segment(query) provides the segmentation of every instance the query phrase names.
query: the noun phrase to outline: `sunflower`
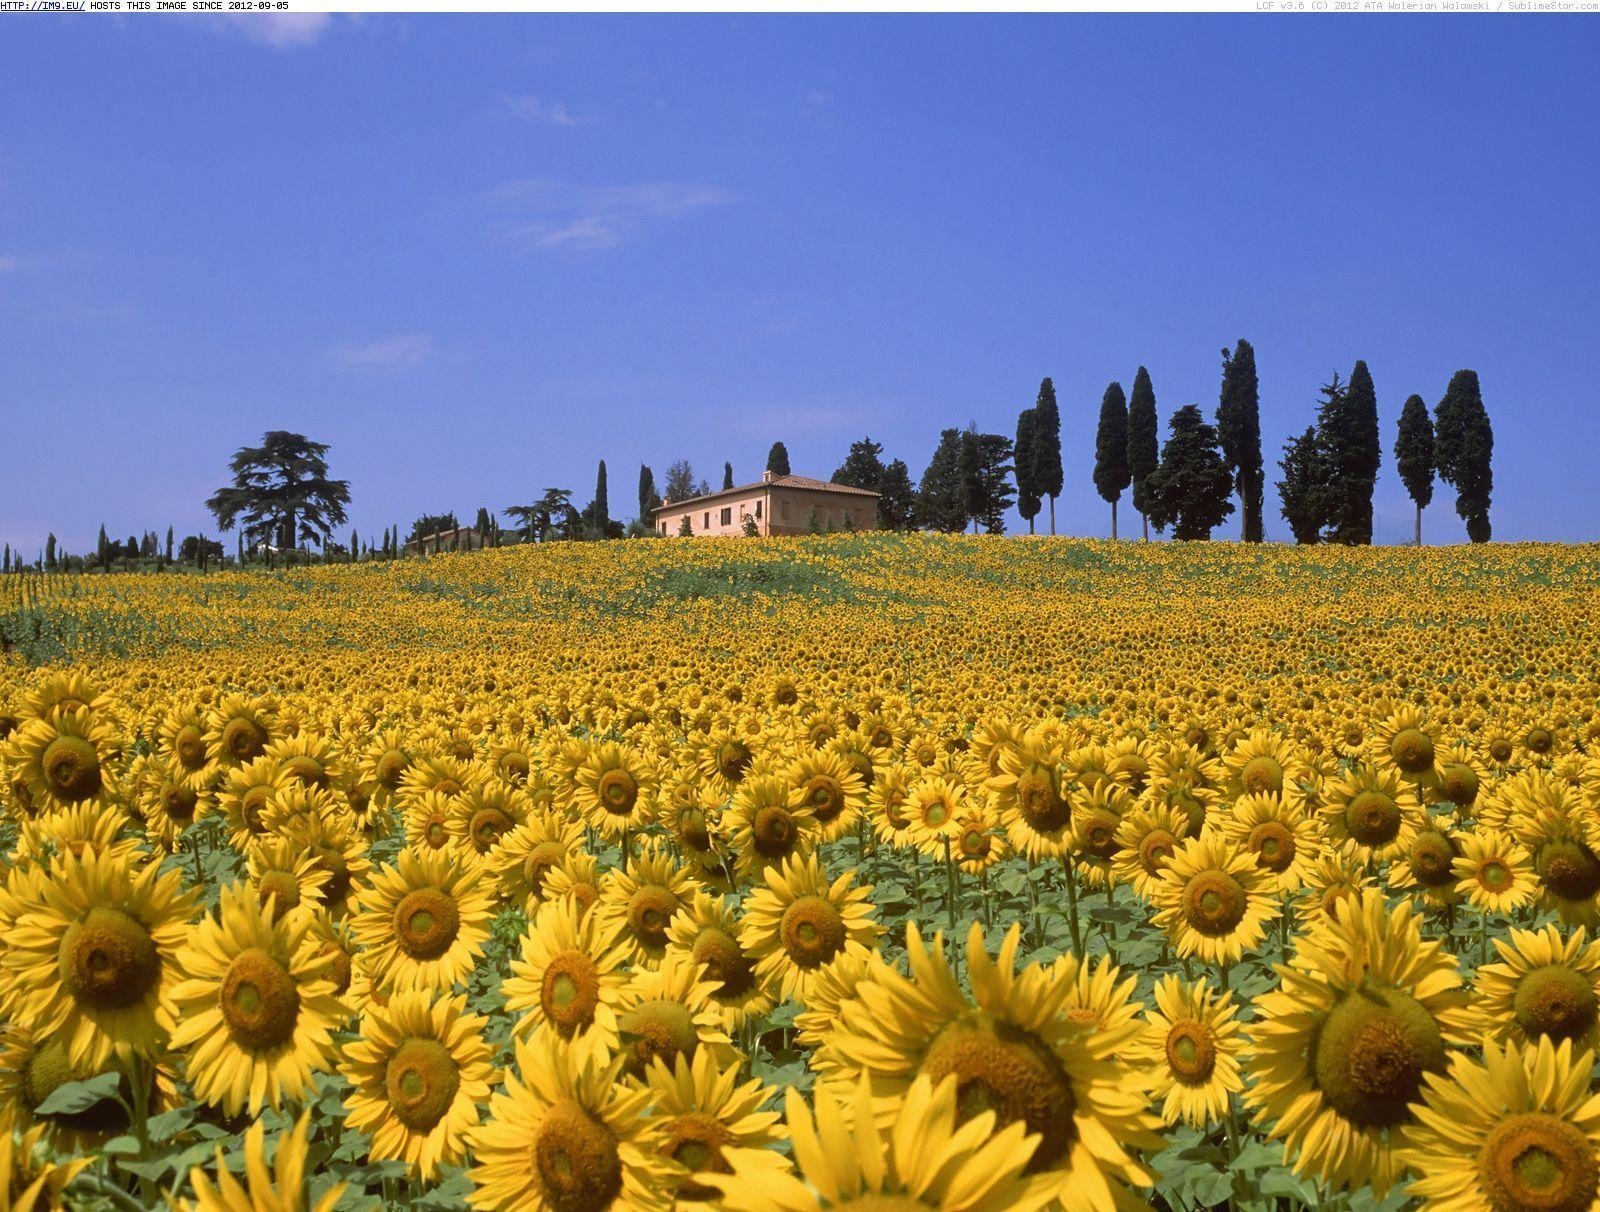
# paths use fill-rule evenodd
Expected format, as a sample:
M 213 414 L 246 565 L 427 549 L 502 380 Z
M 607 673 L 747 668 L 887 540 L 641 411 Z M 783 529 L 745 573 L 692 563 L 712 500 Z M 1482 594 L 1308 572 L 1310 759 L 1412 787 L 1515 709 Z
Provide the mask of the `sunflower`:
M 1427 819 L 1415 787 L 1405 782 L 1398 770 L 1375 767 L 1354 767 L 1342 776 L 1324 781 L 1320 814 L 1325 836 L 1330 845 L 1343 849 L 1367 863 L 1390 861 L 1406 854 L 1420 825 Z
M 866 784 L 861 774 L 835 752 L 814 751 L 803 755 L 790 764 L 784 776 L 790 785 L 799 792 L 799 801 L 810 808 L 816 821 L 819 843 L 831 842 L 852 832 L 866 804 Z
M 999 773 L 987 780 L 987 788 L 994 797 L 1011 846 L 1031 859 L 1064 857 L 1071 851 L 1071 810 L 1061 768 L 1062 755 L 1058 740 L 1039 730 L 1031 730 L 1018 743 L 998 749 Z
M 258 1119 L 244 1135 L 245 1182 L 241 1184 L 230 1171 L 222 1146 L 216 1149 L 215 1180 L 199 1165 L 190 1170 L 190 1183 L 194 1191 L 195 1200 L 175 1200 L 179 1212 L 305 1212 L 332 1212 L 346 1191 L 347 1183 L 335 1183 L 313 1202 L 310 1197 L 306 1175 L 310 1112 L 303 1112 L 290 1133 L 275 1135 L 276 1151 L 269 1167 L 265 1144 L 265 1124 Z
M 1482 829 L 1460 835 L 1461 855 L 1453 861 L 1452 869 L 1467 900 L 1473 907 L 1485 913 L 1506 913 L 1532 903 L 1540 890 L 1528 851 L 1498 830 Z
M 349 1125 L 370 1134 L 372 1159 L 406 1161 L 413 1176 L 429 1182 L 437 1176 L 441 1165 L 459 1164 L 465 1156 L 465 1135 L 480 1122 L 478 1104 L 487 1101 L 495 1075 L 487 1038 L 488 1019 L 466 1012 L 466 997 L 412 991 L 395 994 L 386 1007 L 373 1007 L 362 1017 L 359 1037 L 344 1045 L 340 1071 L 354 1088 L 346 1099 Z
M 1439 725 L 1429 721 L 1425 713 L 1410 704 L 1401 704 L 1374 728 L 1369 751 L 1375 766 L 1413 784 L 1435 784 L 1438 778 L 1436 763 L 1441 745 Z
M 0 1125 L 0 1200 L 8 1210 L 19 1212 L 66 1207 L 61 1194 L 82 1171 L 94 1163 L 95 1158 L 80 1158 L 55 1162 L 45 1141 L 46 1125 L 38 1125 L 18 1135 L 7 1125 Z
M 310 731 L 303 731 L 268 743 L 264 751 L 264 755 L 277 759 L 290 779 L 309 786 L 326 789 L 343 784 L 345 772 L 333 741 L 329 738 Z
M 1359 898 L 1363 890 L 1371 884 L 1372 877 L 1366 865 L 1347 855 L 1326 852 L 1307 866 L 1302 894 L 1293 903 L 1299 917 L 1306 925 L 1331 920 L 1335 907 L 1350 897 Z
M 874 836 L 881 842 L 896 847 L 908 844 L 910 821 L 905 808 L 912 781 L 912 768 L 895 763 L 880 769 L 869 791 L 867 811 L 872 824 Z
M 784 1135 L 778 1112 L 761 1110 L 776 1093 L 757 1078 L 739 1085 L 740 1065 L 736 1062 L 719 1065 L 709 1050 L 699 1050 L 692 1060 L 680 1055 L 669 1065 L 664 1059 L 651 1063 L 646 1080 L 652 1102 L 651 1121 L 657 1133 L 656 1152 L 668 1169 L 677 1209 L 695 1212 L 718 1198 L 716 1191 L 693 1180 L 695 1175 L 705 1172 L 727 1175 L 733 1171 L 724 1158 L 726 1149 L 759 1149 L 771 1147 Z
M 574 803 L 588 824 L 610 840 L 622 839 L 630 831 L 637 831 L 654 819 L 655 799 L 659 778 L 655 764 L 644 752 L 612 742 L 604 742 L 591 748 L 585 760 L 575 773 Z
M 1070 792 L 1069 799 L 1073 821 L 1071 846 L 1076 859 L 1074 866 L 1085 873 L 1088 883 L 1097 888 L 1114 886 L 1114 861 L 1120 849 L 1117 836 L 1123 817 L 1132 810 L 1135 800 L 1124 786 L 1108 778 L 1089 786 L 1079 786 Z
M 217 918 L 205 917 L 192 931 L 176 959 L 185 977 L 172 989 L 171 1047 L 187 1054 L 186 1072 L 198 1098 L 230 1115 L 303 1100 L 311 1091 L 316 1073 L 331 1071 L 334 1051 L 332 1033 L 348 1015 L 326 974 L 330 961 L 307 943 L 308 918 L 271 915 L 248 885 L 234 884 L 221 890 Z
M 951 856 L 963 874 L 980 875 L 1010 856 L 1010 847 L 999 827 L 999 822 L 986 801 L 971 799 L 958 815 L 953 839 L 950 846 Z
M 1280 916 L 1281 906 L 1274 896 L 1275 876 L 1260 867 L 1251 853 L 1236 848 L 1220 835 L 1208 833 L 1186 840 L 1173 852 L 1151 894 L 1154 924 L 1166 930 L 1180 957 L 1197 956 L 1208 963 L 1232 964 L 1264 940 L 1266 923 Z
M 408 846 L 433 850 L 444 850 L 458 840 L 452 829 L 453 810 L 462 797 L 448 795 L 429 788 L 406 798 L 402 816 L 405 839 Z
M 295 839 L 275 836 L 254 845 L 247 855 L 246 874 L 261 903 L 268 906 L 273 917 L 296 916 L 322 908 L 329 879 L 329 873 Z
M 1311 772 L 1304 755 L 1290 739 L 1264 729 L 1257 729 L 1234 745 L 1223 760 L 1229 794 L 1236 799 L 1245 795 L 1273 795 L 1292 800 L 1304 797 L 1303 783 L 1310 781 Z
M 537 757 L 534 747 L 529 739 L 523 735 L 499 739 L 491 745 L 487 760 L 492 776 L 510 785 L 527 789 L 531 792 L 536 789 L 541 789 L 548 795 L 548 787 L 537 788 L 538 778 L 535 772 Z
M 751 775 L 739 783 L 724 819 L 730 847 L 735 855 L 735 875 L 740 882 L 754 883 L 769 869 L 782 866 L 788 859 L 808 855 L 815 848 L 817 831 L 814 814 L 809 806 L 802 802 L 800 792 L 779 775 Z
M 1050 980 L 1067 984 L 1069 989 L 1061 1005 L 1061 1013 L 1067 1020 L 1094 1029 L 1098 1046 L 1117 1047 L 1140 1034 L 1139 1015 L 1144 1006 L 1133 996 L 1139 983 L 1137 973 L 1122 978 L 1123 969 L 1106 955 L 1093 960 L 1082 958 L 1070 952 L 1063 952 L 1049 967 Z
M 140 850 L 140 840 L 131 834 L 131 820 L 120 808 L 84 803 L 34 819 L 21 821 L 15 860 L 46 864 L 57 854 L 69 853 L 80 856 L 88 850 L 106 856 L 135 860 Z
M 658 818 L 682 856 L 703 876 L 720 872 L 723 860 L 720 847 L 721 801 L 714 793 L 695 782 L 679 779 L 673 781 L 658 802 Z
M 1187 837 L 1198 834 L 1211 811 L 1221 802 L 1228 775 L 1224 764 L 1192 744 L 1176 745 L 1155 754 L 1151 759 L 1147 795 L 1151 805 L 1180 809 L 1188 819 Z
M 964 785 L 959 781 L 938 775 L 922 775 L 911 787 L 900 808 L 900 813 L 907 822 L 905 837 L 918 852 L 941 861 L 952 851 L 960 829 L 959 820 L 969 809 L 968 795 Z
M 793 997 L 803 1003 L 816 971 L 845 954 L 863 955 L 871 951 L 882 931 L 868 897 L 872 887 L 854 887 L 854 872 L 846 872 L 830 883 L 815 854 L 806 859 L 789 859 L 780 871 L 769 869 L 765 872 L 766 887 L 756 889 L 746 900 L 739 941 L 756 964 L 756 975 L 776 1002 Z
M 180 890 L 181 874 L 176 870 L 163 873 L 153 864 L 137 869 L 129 860 L 87 852 L 57 858 L 40 889 L 40 904 L 24 913 L 8 933 L 0 962 L 12 975 L 5 999 L 10 1019 L 27 1022 L 41 1038 L 60 1034 L 72 1065 L 99 1066 L 110 1056 L 153 1055 L 159 1043 L 178 972 L 174 957 L 186 938 L 196 898 Z
M 1157 981 L 1153 992 L 1156 1006 L 1147 1011 L 1145 1033 L 1131 1055 L 1156 1076 L 1150 1095 L 1161 1102 L 1164 1124 L 1185 1123 L 1203 1130 L 1223 1120 L 1229 1112 L 1230 1096 L 1244 1092 L 1239 1066 L 1242 1053 L 1236 1003 L 1231 992 L 1217 989 L 1204 979 L 1192 983 L 1175 974 L 1166 974 Z
M 1528 1044 L 1485 1042 L 1482 1062 L 1460 1053 L 1450 1057 L 1448 1074 L 1428 1073 L 1413 1123 L 1406 1128 L 1398 1159 L 1415 1174 L 1408 1191 L 1431 1210 L 1539 1209 L 1545 1212 L 1581 1212 L 1600 1202 L 1600 1094 L 1593 1093 L 1590 1078 L 1595 1059 L 1592 1051 L 1575 1052 L 1570 1040 L 1556 1044 L 1547 1038 Z
M 1546 1037 L 1558 1042 L 1569 1040 L 1584 1050 L 1600 1045 L 1600 938 L 1590 942 L 1582 928 L 1565 937 L 1553 923 L 1537 931 L 1511 928 L 1509 940 L 1493 939 L 1500 961 L 1480 966 L 1474 980 L 1478 1008 L 1483 1015 L 1487 1032 L 1496 1038 L 1526 1044 Z
M 1426 814 L 1418 818 L 1416 832 L 1407 845 L 1405 853 L 1392 861 L 1387 873 L 1388 886 L 1392 889 L 1419 892 L 1428 905 L 1445 909 L 1461 902 L 1461 892 L 1454 865 L 1462 853 L 1461 839 L 1451 826 L 1452 818 L 1441 814 Z M 1359 862 L 1352 851 L 1349 862 Z
M 1118 884 L 1132 884 L 1140 899 L 1149 899 L 1162 871 L 1182 839 L 1188 835 L 1190 819 L 1186 812 L 1175 806 L 1145 802 L 1134 807 L 1118 824 L 1116 854 L 1112 861 L 1112 878 Z
M 697 766 L 713 791 L 720 796 L 730 795 L 745 778 L 754 757 L 751 747 L 745 738 L 724 727 L 719 726 L 711 730 L 698 750 Z
M 493 908 L 479 869 L 452 861 L 450 854 L 409 848 L 401 851 L 394 866 L 382 868 L 356 896 L 353 930 L 364 948 L 368 948 L 375 967 L 392 978 L 396 990 L 415 989 L 447 990 L 468 976 L 486 941 Z
M 732 1031 L 772 1009 L 772 999 L 756 976 L 755 963 L 740 943 L 738 919 L 724 900 L 696 889 L 689 904 L 671 919 L 668 927 L 669 953 L 680 952 L 702 967 L 706 978 L 714 984 L 711 996 L 720 1008 L 725 1028 Z
M 578 906 L 579 916 L 583 915 L 598 901 L 600 880 L 598 860 L 586 852 L 574 851 L 554 867 L 548 869 L 545 878 L 545 903 L 570 900 Z
M 447 825 L 451 837 L 467 852 L 480 858 L 487 856 L 498 846 L 502 838 L 531 815 L 532 807 L 524 791 L 496 779 L 487 779 L 453 800 L 448 812 Z
M 566 820 L 553 812 L 536 812 L 503 837 L 488 861 L 496 882 L 499 900 L 521 905 L 530 912 L 545 899 L 547 891 L 547 874 L 570 856 L 582 850 L 583 828 L 579 823 Z
M 8 1127 L 24 1130 L 39 1122 L 49 1129 L 51 1143 L 60 1152 L 97 1153 L 108 1141 L 129 1132 L 132 1126 L 128 1111 L 133 1099 L 131 1084 L 114 1057 L 98 1065 L 76 1066 L 69 1061 L 65 1044 L 58 1038 L 38 1039 L 22 1024 L 12 1023 L 0 1029 L 0 1137 L 5 1135 Z M 119 1075 L 117 1095 L 104 1098 L 78 1111 L 40 1115 L 35 1109 L 65 1084 L 91 1080 L 108 1072 Z M 167 1075 L 158 1062 L 153 1112 L 169 1109 L 176 1091 L 175 1074 Z
M 936 935 L 930 952 L 913 923 L 907 925 L 908 978 L 874 957 L 872 973 L 840 1007 L 840 1020 L 823 1047 L 828 1062 L 843 1079 L 869 1079 L 881 1114 L 914 1105 L 912 1090 L 919 1077 L 936 1081 L 956 1077 L 955 1104 L 963 1124 L 993 1114 L 997 1132 L 1019 1125 L 1041 1137 L 1027 1167 L 1067 1209 L 1080 1210 L 1139 1205 L 1127 1186 L 1151 1184 L 1155 1178 L 1129 1151 L 1160 1148 L 1143 1080 L 1114 1054 L 1116 1043 L 1060 1013 L 1073 983 L 1055 980 L 1036 963 L 1018 974 L 1014 967 L 1022 930 L 1015 924 L 1006 934 L 996 960 L 985 951 L 982 928 L 975 923 L 967 938 L 968 994 L 947 963 L 942 937 Z
M 1600 840 L 1593 819 L 1574 794 L 1562 784 L 1546 779 L 1529 785 L 1525 792 L 1513 792 L 1511 828 L 1516 837 L 1530 852 L 1541 889 L 1540 910 L 1556 912 L 1564 923 L 1600 927 L 1600 857 L 1595 850 Z
M 694 1057 L 708 1051 L 720 1066 L 736 1065 L 739 1056 L 724 1028 L 721 1009 L 713 997 L 718 981 L 707 978 L 702 967 L 683 951 L 670 951 L 657 969 L 635 968 L 622 990 L 617 1005 L 617 1019 L 627 1075 L 642 1080 L 653 1060 L 658 1058 L 670 1066 L 678 1057 Z
M 571 1044 L 576 1061 L 585 1066 L 602 1064 L 619 1047 L 617 1008 L 627 976 L 623 969 L 626 952 L 615 944 L 614 935 L 600 925 L 597 914 L 585 913 L 575 900 L 550 900 L 539 907 L 522 942 L 521 956 L 511 962 L 511 975 L 501 985 L 508 1013 L 522 1016 L 515 1029 L 523 1037 L 544 1026 Z
M 111 757 L 119 742 L 110 723 L 93 715 L 86 706 L 72 710 L 57 708 L 49 718 L 27 720 L 7 741 L 15 776 L 26 789 L 35 811 L 47 812 L 85 802 L 105 804 L 114 802 L 120 794 Z
M 857 989 L 869 978 L 873 969 L 872 956 L 845 954 L 817 971 L 809 989 L 804 1007 L 795 1016 L 796 1039 L 803 1048 L 818 1050 L 830 1036 L 840 1018 L 842 1004 L 855 997 Z M 825 1076 L 835 1067 L 825 1053 L 811 1057 L 811 1066 Z
M 147 838 L 165 853 L 174 853 L 180 848 L 182 835 L 192 824 L 206 816 L 210 798 L 166 763 L 149 756 L 140 756 L 129 765 L 126 780 L 132 803 L 142 817 Z
M 924 1209 L 940 1212 L 1030 1212 L 1054 1203 L 1058 1195 L 1050 1176 L 1030 1175 L 1029 1166 L 1042 1140 L 1017 1121 L 998 1128 L 996 1110 L 970 1111 L 961 1105 L 960 1080 L 950 1075 L 936 1085 L 925 1076 L 912 1083 L 892 1123 L 881 1127 L 875 1119 L 873 1089 L 865 1077 L 854 1087 L 818 1087 L 814 1112 L 797 1090 L 788 1090 L 786 1123 L 799 1175 L 771 1149 L 729 1148 L 722 1155 L 731 1174 L 705 1173 L 700 1180 L 722 1193 L 718 1207 L 731 1212 L 819 1212 L 826 1208 L 867 1212 Z M 1073 1210 L 1093 1206 L 1083 1198 L 1071 1198 L 1063 1205 Z
M 664 847 L 652 839 L 644 843 L 626 871 L 609 871 L 601 881 L 599 898 L 594 906 L 598 929 L 623 947 L 626 961 L 651 967 L 660 962 L 668 943 L 668 927 L 673 917 L 688 904 L 694 888 L 686 871 Z
M 276 758 L 262 756 L 230 768 L 215 794 L 229 830 L 229 843 L 236 851 L 243 852 L 268 835 L 267 816 L 277 795 L 290 786 L 291 781 Z
M 472 763 L 447 756 L 432 754 L 428 755 L 413 755 L 412 759 L 405 767 L 395 794 L 397 805 L 403 809 L 424 792 L 435 792 L 449 799 L 462 795 L 479 781 L 479 771 Z
M 1409 902 L 1389 908 L 1381 892 L 1371 889 L 1336 904 L 1330 917 L 1300 936 L 1290 964 L 1278 967 L 1281 985 L 1257 997 L 1250 1037 L 1252 1086 L 1246 1098 L 1269 1137 L 1282 1140 L 1295 1173 L 1317 1175 L 1336 1190 L 1370 1183 L 1380 1200 L 1401 1175 L 1395 1130 L 1410 1123 L 1424 1072 L 1443 1072 L 1449 1047 L 1469 1045 L 1474 1021 L 1456 961 L 1438 942 L 1422 940 L 1419 919 Z
M 216 765 L 226 767 L 243 766 L 260 758 L 273 738 L 274 717 L 269 705 L 261 701 L 253 701 L 240 694 L 229 694 L 222 697 L 207 715 L 204 739 L 208 761 Z
M 1316 858 L 1320 848 L 1318 822 L 1301 803 L 1269 795 L 1248 794 L 1238 798 L 1220 821 L 1222 834 L 1232 843 L 1254 855 L 1257 865 L 1271 875 L 1275 892 L 1286 893 L 1297 891 L 1302 885 L 1306 868 Z
M 1489 771 L 1468 744 L 1455 744 L 1438 756 L 1438 779 L 1427 788 L 1430 801 L 1450 804 L 1458 817 L 1467 817 L 1472 813 L 1482 790 L 1491 778 Z
M 507 1074 L 505 1087 L 491 1097 L 488 1121 L 467 1134 L 475 1164 L 469 1172 L 475 1187 L 469 1199 L 473 1207 L 494 1212 L 655 1212 L 670 1207 L 672 1172 L 658 1154 L 659 1129 L 645 1115 L 651 1095 L 619 1082 L 622 1059 L 588 1061 L 578 1056 L 556 1032 L 542 1029 L 530 1040 L 515 1040 L 516 1073 Z

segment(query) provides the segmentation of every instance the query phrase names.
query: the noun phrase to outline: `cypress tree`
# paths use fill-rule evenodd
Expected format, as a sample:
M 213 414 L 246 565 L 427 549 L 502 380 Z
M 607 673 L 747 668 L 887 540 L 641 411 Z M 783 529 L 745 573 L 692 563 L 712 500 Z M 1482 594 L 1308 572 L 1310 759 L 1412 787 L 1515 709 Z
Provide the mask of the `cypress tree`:
M 652 469 L 641 462 L 638 485 L 638 517 L 641 523 L 650 524 L 654 511 L 661 503 L 661 499 L 656 490 Z
M 54 571 L 57 564 L 57 540 L 53 532 L 47 535 L 44 554 L 44 562 L 47 570 Z
M 1366 545 L 1372 542 L 1372 497 L 1381 456 L 1375 389 L 1365 362 L 1358 360 L 1334 407 L 1330 407 L 1319 435 L 1328 462 L 1329 490 L 1327 504 L 1330 541 L 1347 545 Z
M 1103 396 L 1097 430 L 1094 481 L 1097 491 L 1112 507 L 1111 538 L 1117 539 L 1117 502 L 1131 481 L 1128 459 L 1128 413 L 1126 397 L 1119 382 L 1114 381 L 1107 386 Z
M 1234 477 L 1243 513 L 1242 539 L 1247 542 L 1261 542 L 1264 537 L 1262 502 L 1264 479 L 1260 437 L 1258 384 L 1253 347 L 1241 337 L 1232 353 L 1223 348 L 1223 376 L 1217 415 L 1217 432 L 1226 464 Z
M 1435 469 L 1434 456 L 1434 427 L 1424 400 L 1419 394 L 1413 394 L 1405 401 L 1399 421 L 1395 452 L 1399 474 L 1415 506 L 1415 544 L 1420 547 L 1422 512 L 1431 502 Z
M 1479 381 L 1475 370 L 1458 370 L 1452 377 L 1445 396 L 1435 410 L 1434 429 L 1435 462 L 1439 478 L 1457 490 L 1456 512 L 1466 522 L 1469 539 L 1475 543 L 1488 542 L 1491 536 L 1489 510 L 1491 501 L 1493 434 L 1482 400 Z
M 1173 525 L 1175 540 L 1209 540 L 1211 531 L 1235 510 L 1230 497 L 1234 479 L 1218 447 L 1218 432 L 1206 422 L 1197 404 L 1182 407 L 1169 421 L 1170 435 L 1163 447 L 1159 467 L 1148 477 L 1149 515 L 1158 530 Z
M 1037 416 L 1033 408 L 1022 410 L 1018 419 L 1014 452 L 1015 476 L 1018 493 L 1017 507 L 1022 517 L 1028 522 L 1030 535 L 1035 533 L 1035 519 L 1039 512 L 1042 504 L 1035 477 L 1034 432 Z
M 109 571 L 110 555 L 110 542 L 106 533 L 104 523 L 99 528 L 97 543 L 97 558 L 103 571 Z
M 766 465 L 766 470 L 780 476 L 786 476 L 791 474 L 789 456 L 783 441 L 776 441 L 770 449 Z
M 11 553 L 8 542 L 4 547 L 3 564 L 0 564 L 0 572 L 9 574 L 11 570 Z
M 165 539 L 165 556 L 166 562 L 171 563 L 173 559 L 174 537 L 174 532 L 173 527 L 169 525 Z
M 1047 377 L 1042 380 L 1034 409 L 1036 416 L 1032 437 L 1034 458 L 1033 487 L 1040 497 L 1048 496 L 1050 503 L 1050 534 L 1055 535 L 1055 504 L 1064 484 L 1061 456 L 1060 431 L 1060 416 L 1052 380 Z
M 1128 448 L 1127 461 L 1131 484 L 1133 506 L 1140 512 L 1143 524 L 1143 537 L 1148 540 L 1148 504 L 1145 498 L 1145 481 L 1159 464 L 1159 425 L 1155 395 L 1148 371 L 1141 365 L 1136 373 L 1128 408 Z
M 722 490 L 728 490 L 734 488 L 733 474 L 731 462 L 725 462 L 722 486 Z
M 595 496 L 592 506 L 591 521 L 600 538 L 608 537 L 610 521 L 607 486 L 607 473 L 605 461 L 601 459 L 598 464 Z

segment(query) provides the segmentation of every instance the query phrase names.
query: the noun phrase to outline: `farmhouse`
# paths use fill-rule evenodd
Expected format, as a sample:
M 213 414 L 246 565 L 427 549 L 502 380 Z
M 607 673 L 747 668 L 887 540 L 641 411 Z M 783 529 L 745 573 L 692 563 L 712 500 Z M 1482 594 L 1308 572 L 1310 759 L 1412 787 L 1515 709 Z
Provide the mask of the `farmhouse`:
M 404 546 L 405 554 L 428 555 L 451 551 L 480 549 L 483 545 L 482 536 L 473 527 L 460 527 L 439 531 L 407 540 Z
M 691 535 L 732 536 L 744 535 L 748 518 L 759 535 L 795 535 L 814 530 L 877 529 L 877 493 L 849 486 L 795 475 L 779 475 L 768 471 L 759 482 L 677 501 L 667 500 L 653 511 L 657 533 L 671 536 L 683 533 L 685 518 Z

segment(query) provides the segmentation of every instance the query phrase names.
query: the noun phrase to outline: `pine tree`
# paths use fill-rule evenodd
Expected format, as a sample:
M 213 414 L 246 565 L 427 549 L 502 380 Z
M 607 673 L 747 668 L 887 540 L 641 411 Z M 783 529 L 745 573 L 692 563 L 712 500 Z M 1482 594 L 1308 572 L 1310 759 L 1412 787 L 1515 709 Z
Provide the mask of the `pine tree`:
M 1415 506 L 1415 545 L 1421 546 L 1422 511 L 1431 503 L 1435 470 L 1434 427 L 1424 400 L 1420 395 L 1413 394 L 1404 403 L 1399 421 L 1395 452 L 1399 474 Z
M 766 465 L 766 470 L 780 476 L 786 476 L 792 474 L 787 449 L 782 441 L 776 441 L 770 449 Z
M 868 436 L 852 443 L 844 461 L 834 472 L 831 478 L 831 482 L 872 491 L 879 491 L 885 471 L 881 458 L 883 447 Z
M 1289 440 L 1285 445 L 1278 465 L 1284 474 L 1278 485 L 1282 515 L 1289 525 L 1298 544 L 1317 544 L 1328 509 L 1326 497 L 1328 477 L 1325 454 L 1315 426 L 1308 426 L 1303 434 Z
M 1144 537 L 1147 541 L 1149 533 L 1145 484 L 1148 476 L 1159 464 L 1159 426 L 1155 393 L 1146 367 L 1140 366 L 1136 372 L 1128 409 L 1128 447 L 1127 462 L 1132 490 L 1132 504 L 1141 515 Z
M 1439 478 L 1457 490 L 1456 512 L 1466 522 L 1469 539 L 1475 543 L 1488 542 L 1491 536 L 1489 513 L 1493 485 L 1492 476 L 1493 433 L 1481 396 L 1480 384 L 1475 370 L 1459 370 L 1453 375 L 1445 395 L 1435 410 L 1434 425 L 1435 462 Z
M 1022 410 L 1018 419 L 1014 452 L 1015 477 L 1018 497 L 1017 506 L 1020 515 L 1028 522 L 1030 535 L 1035 533 L 1035 519 L 1040 511 L 1042 504 L 1035 479 L 1035 466 L 1034 433 L 1037 417 L 1033 408 Z
M 1039 496 L 1050 498 L 1050 534 L 1055 535 L 1055 504 L 1064 484 L 1061 456 L 1060 429 L 1060 416 L 1052 380 L 1047 377 L 1042 380 L 1034 410 L 1036 414 L 1033 433 L 1033 486 Z
M 890 530 L 910 530 L 916 525 L 916 507 L 914 490 L 909 475 L 909 469 L 902 459 L 894 459 L 888 464 L 880 481 L 878 508 L 878 519 L 881 526 Z
M 668 467 L 664 495 L 667 501 L 680 502 L 696 495 L 695 479 L 692 467 L 688 460 L 676 460 Z
M 1117 539 L 1117 502 L 1131 481 L 1128 459 L 1128 411 L 1126 397 L 1119 382 L 1112 381 L 1103 395 L 1097 431 L 1095 466 L 1093 476 L 1097 491 L 1112 507 L 1111 538 Z
M 916 516 L 919 525 L 936 530 L 952 533 L 963 531 L 967 521 L 966 502 L 962 479 L 962 435 L 959 429 L 949 428 L 942 431 L 939 443 L 921 479 L 916 504 Z
M 1162 448 L 1160 465 L 1147 479 L 1150 521 L 1160 530 L 1173 525 L 1175 538 L 1181 540 L 1207 540 L 1212 530 L 1235 510 L 1230 497 L 1234 481 L 1219 447 L 1218 431 L 1206 422 L 1197 405 L 1184 406 L 1169 420 L 1170 436 Z
M 652 468 L 641 462 L 638 486 L 638 518 L 641 523 L 647 525 L 651 524 L 654 511 L 661 503 L 661 499 L 656 490 Z
M 1261 542 L 1264 537 L 1262 502 L 1264 478 L 1260 433 L 1258 384 L 1253 347 L 1241 337 L 1232 353 L 1223 348 L 1223 376 L 1217 415 L 1217 433 L 1225 461 L 1234 478 L 1243 512 L 1242 539 L 1247 542 Z
M 722 484 L 722 490 L 726 491 L 734 487 L 733 472 L 730 462 L 725 462 L 724 467 L 724 472 Z

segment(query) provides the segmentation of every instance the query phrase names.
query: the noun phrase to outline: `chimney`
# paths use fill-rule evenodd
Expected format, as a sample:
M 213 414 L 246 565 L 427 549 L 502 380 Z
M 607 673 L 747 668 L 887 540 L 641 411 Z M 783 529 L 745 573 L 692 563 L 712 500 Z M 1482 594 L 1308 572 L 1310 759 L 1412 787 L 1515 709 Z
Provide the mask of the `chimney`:
M 777 473 L 769 469 L 763 472 L 762 483 L 769 484 L 775 481 L 778 477 Z

